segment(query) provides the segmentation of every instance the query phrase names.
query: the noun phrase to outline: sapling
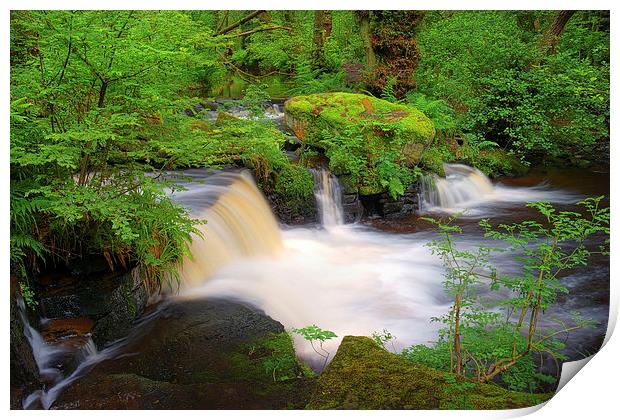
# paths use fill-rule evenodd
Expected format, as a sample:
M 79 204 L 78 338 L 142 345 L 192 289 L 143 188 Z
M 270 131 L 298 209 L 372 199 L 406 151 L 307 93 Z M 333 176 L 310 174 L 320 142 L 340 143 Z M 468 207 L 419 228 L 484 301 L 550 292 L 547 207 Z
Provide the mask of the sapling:
M 337 337 L 337 336 L 334 332 L 321 329 L 315 325 L 311 325 L 303 328 L 297 329 L 293 329 L 293 332 L 300 335 L 305 339 L 310 342 L 311 346 L 315 353 L 316 353 L 324 359 L 322 370 L 324 369 L 329 359 L 330 353 L 323 348 L 323 343 L 327 340 Z M 316 341 L 318 344 L 318 349 L 315 345 Z
M 498 375 L 513 388 L 530 388 L 534 378 L 549 381 L 545 375 L 534 373 L 531 358 L 533 353 L 547 353 L 557 360 L 564 359 L 561 351 L 565 344 L 558 339 L 577 329 L 593 327 L 594 321 L 571 312 L 571 322 L 555 320 L 557 326 L 543 329 L 538 327 L 540 314 L 556 302 L 558 293 L 569 293 L 560 276 L 565 270 L 587 265 L 590 257 L 595 254 L 608 255 L 609 237 L 609 208 L 601 208 L 602 197 L 584 199 L 578 203 L 582 211 L 558 211 L 547 203 L 528 203 L 527 207 L 536 208 L 542 217 L 542 222 L 530 220 L 512 224 L 501 224 L 495 228 L 485 219 L 478 224 L 485 230 L 485 237 L 497 240 L 502 247 L 479 246 L 472 250 L 457 248 L 453 236 L 461 232 L 461 228 L 453 224 L 456 215 L 445 221 L 426 218 L 439 227 L 439 238 L 428 244 L 433 254 L 440 256 L 446 270 L 443 286 L 452 301 L 449 313 L 432 320 L 445 323 L 434 351 L 449 355 L 449 371 L 459 376 L 470 376 L 481 382 L 491 381 Z M 498 252 L 511 251 L 523 269 L 516 275 L 498 275 L 490 258 Z M 501 289 L 510 291 L 512 297 L 499 301 L 499 307 L 505 310 L 505 316 L 490 307 L 488 303 L 480 301 L 478 292 L 481 287 L 496 291 Z M 428 348 L 422 344 L 403 351 L 404 356 L 412 360 L 419 360 Z M 593 246 L 597 239 L 601 244 Z M 525 374 L 531 379 L 523 380 Z

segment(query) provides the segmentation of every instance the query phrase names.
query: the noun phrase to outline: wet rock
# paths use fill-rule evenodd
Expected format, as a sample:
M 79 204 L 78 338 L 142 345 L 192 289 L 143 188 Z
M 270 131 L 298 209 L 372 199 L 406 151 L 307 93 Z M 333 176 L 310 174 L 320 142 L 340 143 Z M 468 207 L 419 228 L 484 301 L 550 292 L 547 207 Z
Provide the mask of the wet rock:
M 42 314 L 45 318 L 54 319 L 77 318 L 86 318 L 94 322 L 92 333 L 93 340 L 99 347 L 124 336 L 129 330 L 134 320 L 140 316 L 146 305 L 149 295 L 147 288 L 137 269 L 121 273 L 89 273 L 87 277 L 62 274 L 56 274 L 44 277 L 40 281 L 39 301 Z
M 527 407 L 539 404 L 550 398 L 550 394 L 531 394 L 509 391 L 494 385 L 459 381 L 456 387 L 447 380 L 446 373 L 420 365 L 411 363 L 396 355 L 386 351 L 369 338 L 345 336 L 333 360 L 319 378 L 315 390 L 306 408 L 313 409 L 439 409 L 467 408 L 480 409 L 503 409 Z M 467 386 L 458 386 L 465 382 Z
M 169 304 L 160 310 L 159 317 L 142 327 L 139 337 L 123 351 L 124 357 L 103 362 L 86 376 L 76 381 L 65 390 L 54 405 L 55 408 L 96 409 L 132 408 L 137 409 L 261 409 L 302 408 L 307 403 L 313 384 L 312 380 L 304 377 L 303 372 L 295 357 L 292 342 L 280 323 L 246 305 L 225 300 L 199 299 Z M 273 366 L 279 366 L 274 372 Z
M 362 217 L 364 213 L 364 208 L 357 194 L 343 194 L 343 211 L 345 223 L 353 223 L 359 221 Z
M 30 345 L 24 333 L 24 325 L 21 318 L 18 301 L 21 297 L 18 283 L 16 278 L 12 276 L 11 281 L 10 306 L 10 404 L 12 409 L 21 408 L 21 401 L 24 396 L 38 387 L 39 373 Z

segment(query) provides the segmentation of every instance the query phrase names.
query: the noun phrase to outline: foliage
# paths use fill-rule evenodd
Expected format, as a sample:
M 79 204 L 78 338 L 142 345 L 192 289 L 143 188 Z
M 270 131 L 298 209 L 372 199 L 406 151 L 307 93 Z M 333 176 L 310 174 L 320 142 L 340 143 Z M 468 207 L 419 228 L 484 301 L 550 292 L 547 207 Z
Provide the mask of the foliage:
M 312 206 L 314 184 L 312 176 L 305 167 L 289 164 L 287 165 L 277 174 L 274 189 L 275 193 L 286 200 L 285 204 L 287 208 L 291 210 L 294 216 L 303 214 L 308 208 Z
M 21 292 L 21 294 L 26 304 L 30 309 L 35 310 L 38 303 L 37 303 L 34 292 L 27 282 L 20 282 L 19 284 Z
M 327 92 L 350 91 L 345 82 L 345 72 L 339 71 L 332 73 L 324 73 L 319 70 L 313 69 L 309 61 L 301 61 L 297 67 L 297 71 L 294 77 L 294 87 L 288 91 L 294 95 L 301 95 Z
M 388 192 L 393 198 L 401 195 L 414 179 L 415 172 L 411 169 L 418 163 L 424 148 L 432 139 L 434 131 L 431 121 L 416 109 L 399 104 L 395 104 L 366 95 L 337 92 L 339 93 L 308 95 L 295 97 L 286 102 L 285 109 L 290 118 L 294 129 L 305 144 L 322 149 L 329 160 L 330 169 L 337 175 L 343 175 L 348 178 L 349 188 L 364 195 Z
M 48 262 L 66 262 L 90 253 L 104 254 L 111 266 L 125 266 L 136 261 L 155 284 L 175 278 L 177 265 L 187 253 L 196 222 L 165 196 L 165 185 L 144 174 L 155 169 L 139 160 L 134 152 L 142 147 L 144 133 L 161 123 L 162 116 L 174 112 L 172 97 L 176 96 L 198 75 L 193 71 L 198 65 L 211 63 L 204 52 L 210 38 L 182 12 L 114 11 L 17 11 L 11 14 L 12 41 L 14 46 L 11 77 L 11 196 L 12 260 L 33 267 L 45 257 Z
M 396 337 L 390 332 L 386 329 L 382 329 L 384 330 L 382 332 L 378 332 L 376 331 L 372 333 L 371 338 L 379 345 L 385 349 L 386 349 L 386 344 L 396 339 Z M 392 347 L 394 350 L 394 345 L 392 342 Z
M 309 341 L 315 353 L 322 357 L 324 359 L 323 368 L 324 369 L 329 359 L 330 353 L 323 348 L 323 343 L 327 340 L 338 337 L 335 333 L 331 331 L 321 329 L 315 325 L 311 325 L 303 328 L 297 329 L 293 329 L 293 332 L 302 336 L 305 340 Z M 315 347 L 315 342 L 318 342 L 318 347 L 319 348 Z
M 559 158 L 570 163 L 582 165 L 590 163 L 595 157 L 595 145 L 609 141 L 609 20 L 607 12 L 577 12 L 567 25 L 556 54 L 543 54 L 539 47 L 546 23 L 551 21 L 554 12 L 518 11 L 456 11 L 426 13 L 418 38 L 421 56 L 420 64 L 416 72 L 419 92 L 429 97 L 444 100 L 456 113 L 456 126 L 458 130 L 472 135 L 479 141 L 493 141 L 526 162 Z
M 587 264 L 590 256 L 597 253 L 608 254 L 609 209 L 601 207 L 601 197 L 587 199 L 578 203 L 582 211 L 558 211 L 546 203 L 529 203 L 528 206 L 538 210 L 544 221 L 530 220 L 512 224 L 503 224 L 494 229 L 486 219 L 479 223 L 485 230 L 485 236 L 503 242 L 501 247 L 480 246 L 473 250 L 457 248 L 453 235 L 461 232 L 461 228 L 453 224 L 454 216 L 444 222 L 427 218 L 439 227 L 440 238 L 429 243 L 432 252 L 440 257 L 446 270 L 444 288 L 453 303 L 448 313 L 432 320 L 445 324 L 435 346 L 416 345 L 404 351 L 403 356 L 412 361 L 447 370 L 458 376 L 471 377 L 480 382 L 487 382 L 499 376 L 510 389 L 534 391 L 537 381 L 551 381 L 552 379 L 535 371 L 532 359 L 532 353 L 546 353 L 559 360 L 565 358 L 560 351 L 565 347 L 559 338 L 574 330 L 593 326 L 593 321 L 574 312 L 571 324 L 558 319 L 555 327 L 538 328 L 539 315 L 556 301 L 558 293 L 569 293 L 560 276 L 564 271 Z M 517 275 L 498 275 L 491 261 L 492 254 L 510 250 L 523 268 Z M 478 289 L 482 287 L 495 291 L 502 289 L 510 291 L 511 296 L 498 303 L 507 315 L 489 309 L 488 303 L 480 302 Z M 590 239 L 597 239 L 603 243 L 593 249 Z
M 394 86 L 396 85 L 397 81 L 396 77 L 392 76 L 389 76 L 382 90 L 381 95 L 381 99 L 394 103 L 396 103 L 400 100 L 395 96 Z
M 272 375 L 274 382 L 283 381 L 297 377 L 298 363 L 295 353 L 291 336 L 286 331 L 278 334 L 274 334 L 262 343 L 263 347 L 269 351 L 269 355 L 263 358 L 262 364 L 266 372 Z
M 244 96 L 241 102 L 243 106 L 253 112 L 254 116 L 260 117 L 264 116 L 263 103 L 270 98 L 266 91 L 268 87 L 266 84 L 251 84 L 245 89 Z
M 406 97 L 407 103 L 423 112 L 433 123 L 436 130 L 451 133 L 457 128 L 456 116 L 454 111 L 444 100 L 438 99 L 431 99 L 421 93 L 416 93 L 410 92 Z

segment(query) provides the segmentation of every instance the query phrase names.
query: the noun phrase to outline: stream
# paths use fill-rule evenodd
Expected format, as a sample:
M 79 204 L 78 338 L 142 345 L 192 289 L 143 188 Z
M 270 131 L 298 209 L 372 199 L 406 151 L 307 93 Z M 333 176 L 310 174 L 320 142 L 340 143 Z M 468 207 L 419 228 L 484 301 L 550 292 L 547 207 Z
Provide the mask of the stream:
M 396 337 L 388 348 L 397 352 L 414 344 L 428 344 L 436 340 L 440 325 L 429 320 L 447 312 L 450 305 L 442 286 L 444 268 L 425 245 L 437 235 L 432 226 L 413 216 L 408 220 L 380 224 L 369 220 L 354 224 L 343 224 L 338 180 L 326 171 L 315 171 L 315 192 L 322 223 L 295 227 L 279 225 L 248 171 L 211 172 L 204 170 L 188 170 L 171 176 L 183 175 L 184 191 L 170 191 L 171 197 L 189 209 L 194 216 L 209 220 L 201 229 L 205 239 L 196 238 L 192 247 L 195 258 L 183 263 L 181 291 L 165 299 L 177 302 L 216 298 L 240 301 L 259 309 L 289 330 L 314 324 L 337 334 L 338 338 L 326 342 L 324 346 L 332 358 L 345 334 L 370 336 L 373 332 L 387 330 Z M 447 177 L 424 181 L 422 191 L 424 215 L 441 215 L 457 211 L 464 212 L 459 222 L 465 232 L 458 237 L 458 246 L 494 245 L 484 237 L 476 222 L 487 217 L 493 223 L 506 223 L 535 217 L 535 211 L 524 206 L 527 201 L 546 200 L 568 210 L 575 201 L 587 196 L 609 194 L 608 175 L 582 172 L 533 172 L 528 177 L 499 179 L 493 183 L 475 169 L 460 165 L 446 165 Z M 607 324 L 609 297 L 609 257 L 597 257 L 591 266 L 569 271 L 563 281 L 571 290 L 543 315 L 541 326 L 550 325 L 557 319 L 567 321 L 574 310 L 597 321 L 597 328 L 576 331 L 567 336 L 565 353 L 571 361 L 597 352 L 603 340 Z M 58 378 L 48 390 L 38 391 L 27 398 L 23 406 L 50 408 L 62 389 L 89 371 L 90 367 L 102 360 L 122 357 L 124 348 L 130 343 L 139 348 L 139 341 L 144 339 L 141 328 L 159 315 L 157 307 L 124 339 L 100 351 L 89 349 L 78 368 L 66 378 Z M 318 371 L 324 362 L 300 336 L 294 336 L 295 348 L 300 357 Z M 44 343 L 33 328 L 30 337 L 40 369 L 48 369 L 43 356 L 55 350 Z M 504 252 L 493 260 L 499 272 L 505 274 L 516 273 L 519 267 L 510 254 Z M 508 295 L 482 290 L 482 298 L 492 303 Z

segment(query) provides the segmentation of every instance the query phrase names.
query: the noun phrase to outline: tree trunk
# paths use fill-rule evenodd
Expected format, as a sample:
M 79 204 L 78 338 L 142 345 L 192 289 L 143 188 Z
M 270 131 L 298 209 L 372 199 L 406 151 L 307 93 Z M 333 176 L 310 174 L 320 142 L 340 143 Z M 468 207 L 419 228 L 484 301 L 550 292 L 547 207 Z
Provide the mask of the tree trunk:
M 455 302 L 455 308 L 454 331 L 454 347 L 456 363 L 456 374 L 460 376 L 462 373 L 462 354 L 461 345 L 460 326 L 460 322 L 461 314 L 460 316 L 461 302 L 461 298 L 460 294 L 457 294 Z
M 227 33 L 235 29 L 245 23 L 253 19 L 265 11 L 261 10 L 258 10 L 253 12 L 236 22 L 220 30 L 216 35 L 222 35 Z
M 549 27 L 541 39 L 540 47 L 543 54 L 555 54 L 557 45 L 560 37 L 567 23 L 576 11 L 570 10 L 561 10 L 563 11 L 558 11 Z
M 355 14 L 357 18 L 359 26 L 360 35 L 362 39 L 365 53 L 365 58 L 366 66 L 368 70 L 372 70 L 376 65 L 377 61 L 375 53 L 372 44 L 372 37 L 370 23 L 370 11 L 356 11 Z
M 313 35 L 312 66 L 314 69 L 325 70 L 327 65 L 325 55 L 324 47 L 326 38 L 331 34 L 332 24 L 331 11 L 317 10 L 314 12 Z
M 106 81 L 102 80 L 102 81 L 99 93 L 98 105 L 99 109 L 104 107 L 105 95 L 109 84 L 108 81 Z

